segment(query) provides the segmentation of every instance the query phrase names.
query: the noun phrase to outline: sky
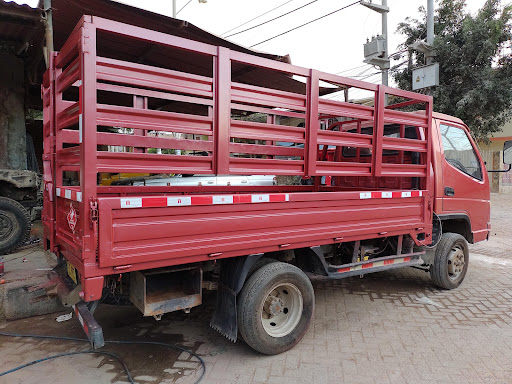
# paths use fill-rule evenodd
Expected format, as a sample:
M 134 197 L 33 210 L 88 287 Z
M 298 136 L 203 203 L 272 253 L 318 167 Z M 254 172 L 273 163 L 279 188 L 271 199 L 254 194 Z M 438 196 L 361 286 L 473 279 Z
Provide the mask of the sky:
M 278 55 L 290 55 L 293 64 L 376 83 L 381 83 L 381 75 L 378 69 L 364 64 L 363 44 L 374 36 L 381 33 L 381 15 L 359 4 L 356 4 L 296 30 L 254 47 L 254 49 Z M 288 15 L 266 24 L 227 38 L 233 42 L 246 47 L 250 46 L 350 4 L 356 0 L 209 0 L 205 3 L 201 3 L 197 0 L 176 0 L 178 10 L 185 6 L 176 16 L 216 35 L 222 36 L 241 31 L 303 6 L 304 7 Z M 427 0 L 388 0 L 388 50 L 389 54 L 396 52 L 404 37 L 396 32 L 397 27 L 406 17 L 419 18 L 418 7 L 427 5 Z M 172 17 L 172 0 L 117 0 L 120 2 Z M 486 0 L 466 0 L 467 10 L 474 14 L 484 4 Z M 248 21 L 280 5 L 280 7 L 253 21 Z M 37 5 L 37 0 L 21 1 L 33 6 Z M 391 66 L 401 63 L 393 59 Z M 373 0 L 374 3 L 381 4 L 381 0 Z M 234 28 L 247 22 L 243 27 Z
M 381 33 L 382 26 L 380 14 L 361 5 L 356 4 L 303 27 L 252 48 L 258 50 L 279 55 L 289 54 L 293 64 L 376 83 L 381 83 L 382 76 L 379 69 L 363 63 L 364 56 L 363 45 L 366 39 Z M 177 0 L 177 11 L 186 6 L 177 14 L 177 18 L 188 21 L 199 27 L 217 35 L 224 36 L 246 29 L 303 6 L 304 7 L 288 15 L 266 24 L 228 38 L 237 44 L 248 47 L 355 2 L 355 0 L 242 0 L 207 0 L 207 3 L 201 3 L 197 0 Z M 388 16 L 388 54 L 396 52 L 404 37 L 396 32 L 397 27 L 406 17 L 419 18 L 418 8 L 423 5 L 426 9 L 427 0 L 388 0 L 389 11 Z M 123 3 L 172 16 L 172 0 L 117 0 Z M 467 0 L 467 10 L 472 13 L 476 13 L 486 0 Z M 367 97 L 366 91 L 351 89 L 350 98 Z M 226 32 L 280 5 L 282 6 L 263 16 L 227 33 Z M 392 60 L 391 67 L 402 62 Z M 381 4 L 381 0 L 373 0 L 374 3 Z M 333 98 L 343 97 L 340 93 Z M 390 85 L 394 84 L 390 78 Z
M 252 48 L 258 50 L 280 55 L 290 54 L 293 64 L 309 68 L 313 68 L 332 73 L 345 71 L 364 65 L 363 45 L 368 38 L 381 33 L 381 15 L 361 5 L 357 4 L 289 33 Z M 247 47 L 343 7 L 354 2 L 354 0 L 278 0 L 207 0 L 207 4 L 194 0 L 187 5 L 188 0 L 177 0 L 177 10 L 186 5 L 184 9 L 178 13 L 177 18 L 186 20 L 201 28 L 218 35 L 222 35 L 231 29 L 282 4 L 283 6 L 231 32 L 237 32 L 278 16 L 301 6 L 307 5 L 301 9 L 277 20 L 243 33 L 227 38 L 236 43 Z M 397 25 L 408 16 L 415 18 L 420 16 L 418 9 L 421 5 L 426 6 L 427 0 L 388 0 L 389 13 L 388 17 L 389 53 L 395 52 L 403 39 L 396 31 Z M 172 15 L 172 0 L 122 0 L 121 2 L 163 14 Z M 467 0 L 467 10 L 474 13 L 484 4 L 485 0 Z M 379 71 L 367 66 L 345 73 L 353 76 L 370 69 L 362 75 L 367 75 Z M 380 80 L 378 73 L 369 80 Z M 379 5 L 382 0 L 372 0 Z

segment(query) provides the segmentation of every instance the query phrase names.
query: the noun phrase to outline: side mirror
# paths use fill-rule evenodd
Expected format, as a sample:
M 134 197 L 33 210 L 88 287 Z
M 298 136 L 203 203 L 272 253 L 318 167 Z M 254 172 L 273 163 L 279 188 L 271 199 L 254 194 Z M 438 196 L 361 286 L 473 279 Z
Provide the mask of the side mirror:
M 512 141 L 507 141 L 504 143 L 503 156 L 503 163 L 509 165 L 511 165 L 512 163 Z

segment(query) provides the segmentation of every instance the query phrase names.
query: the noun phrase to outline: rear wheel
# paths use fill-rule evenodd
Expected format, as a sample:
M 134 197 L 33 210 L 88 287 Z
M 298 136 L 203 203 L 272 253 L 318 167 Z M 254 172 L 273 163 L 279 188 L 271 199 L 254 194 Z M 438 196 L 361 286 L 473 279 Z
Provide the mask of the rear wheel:
M 29 237 L 31 225 L 29 214 L 21 204 L 11 199 L 4 197 L 0 197 L 0 254 L 5 254 L 14 250 L 23 244 Z
M 246 278 L 247 280 L 258 270 L 262 267 L 269 264 L 277 262 L 277 260 L 271 258 L 265 257 L 261 257 L 261 258 L 257 260 L 249 270 L 249 271 Z
M 246 282 L 239 296 L 237 305 L 238 309 L 238 323 L 239 331 L 246 343 L 254 349 L 262 353 L 270 355 L 278 354 L 287 351 L 297 344 L 305 334 L 312 319 L 314 308 L 314 290 L 307 276 L 298 268 L 292 265 L 280 262 L 274 262 L 263 266 L 255 272 Z
M 469 260 L 469 250 L 467 240 L 462 236 L 455 233 L 444 233 L 435 251 L 434 261 L 430 268 L 430 273 L 433 283 L 437 286 L 444 289 L 453 289 L 459 286 L 464 279 L 467 272 Z

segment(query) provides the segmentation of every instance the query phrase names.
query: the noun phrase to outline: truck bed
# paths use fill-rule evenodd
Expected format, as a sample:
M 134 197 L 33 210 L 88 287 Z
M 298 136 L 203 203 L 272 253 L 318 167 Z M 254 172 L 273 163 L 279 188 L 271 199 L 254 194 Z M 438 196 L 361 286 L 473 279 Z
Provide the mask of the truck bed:
M 45 205 L 43 219 L 47 248 L 65 257 L 78 271 L 84 287 L 94 283 L 98 287 L 105 275 L 259 253 L 407 234 L 418 242 L 430 236 L 432 229 L 432 184 L 430 162 L 432 101 L 430 97 L 333 75 L 91 16 L 84 16 L 60 52 L 53 55 L 43 84 L 44 124 Z M 98 172 L 121 173 L 235 175 L 286 175 L 314 181 L 308 186 L 285 185 L 244 187 L 98 186 Z M 119 45 L 147 43 L 177 60 L 188 55 L 201 58 L 187 72 L 125 61 L 120 53 L 101 51 L 101 38 L 119 39 Z M 361 89 L 375 96 L 373 106 L 325 98 L 326 87 Z M 288 80 L 272 88 L 256 84 L 269 71 L 279 73 Z M 302 79 L 292 90 L 281 84 L 295 81 L 296 76 Z M 418 136 L 414 140 L 406 135 L 406 129 L 414 129 Z M 322 185 L 322 175 L 333 179 L 328 185 Z M 354 156 L 345 155 L 345 148 L 354 148 Z M 394 134 L 386 135 L 386 127 L 396 127 Z M 418 105 L 420 112 L 412 113 L 405 110 Z M 162 154 L 154 153 L 154 148 L 162 148 Z

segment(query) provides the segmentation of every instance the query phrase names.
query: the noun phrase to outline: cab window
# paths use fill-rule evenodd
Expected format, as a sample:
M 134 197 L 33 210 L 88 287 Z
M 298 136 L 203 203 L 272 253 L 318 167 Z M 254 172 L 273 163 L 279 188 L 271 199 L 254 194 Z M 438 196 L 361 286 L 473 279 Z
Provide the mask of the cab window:
M 445 158 L 448 163 L 455 168 L 464 173 L 479 180 L 482 180 L 482 173 L 479 160 L 469 139 L 466 133 L 463 129 L 447 125 L 441 124 L 440 130 L 441 134 L 444 153 Z

